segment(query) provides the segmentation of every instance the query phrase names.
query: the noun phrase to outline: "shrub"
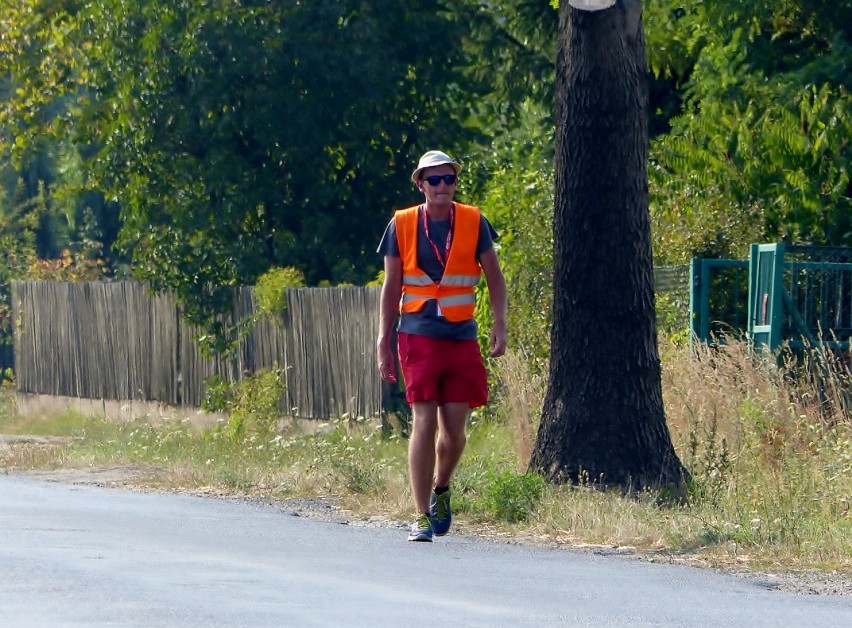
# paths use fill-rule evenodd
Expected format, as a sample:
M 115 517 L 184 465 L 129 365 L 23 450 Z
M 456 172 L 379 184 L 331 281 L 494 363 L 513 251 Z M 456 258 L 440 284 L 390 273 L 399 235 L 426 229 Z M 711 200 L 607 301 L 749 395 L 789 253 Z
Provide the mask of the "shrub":
M 268 315 L 280 315 L 286 310 L 286 289 L 305 287 L 305 275 L 299 270 L 292 267 L 285 268 L 272 268 L 261 276 L 256 283 L 254 294 L 258 310 L 262 313 Z
M 206 395 L 201 407 L 207 411 L 225 412 L 228 416 L 227 431 L 230 438 L 237 441 L 252 437 L 272 438 L 277 431 L 277 425 L 281 414 L 280 407 L 285 388 L 281 370 L 277 368 L 259 371 L 240 382 L 232 384 L 218 378 L 212 378 L 208 381 Z
M 498 519 L 512 523 L 526 521 L 537 506 L 544 492 L 545 482 L 541 476 L 529 472 L 522 474 L 507 470 L 500 473 L 491 475 L 491 484 L 486 491 L 486 507 Z

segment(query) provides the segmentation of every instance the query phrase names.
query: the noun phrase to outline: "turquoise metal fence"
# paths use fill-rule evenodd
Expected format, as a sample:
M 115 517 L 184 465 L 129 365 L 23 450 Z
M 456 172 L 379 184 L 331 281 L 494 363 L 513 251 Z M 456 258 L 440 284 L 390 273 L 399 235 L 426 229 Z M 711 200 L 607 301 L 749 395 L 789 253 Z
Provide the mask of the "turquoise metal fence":
M 690 287 L 690 321 L 691 339 L 706 342 L 717 341 L 730 336 L 744 336 L 747 328 L 748 285 L 749 260 L 723 259 L 708 259 L 694 258 L 690 265 L 691 282 Z
M 852 337 L 852 247 L 789 246 L 778 244 L 752 244 L 749 260 L 730 260 L 693 259 L 691 266 L 692 283 L 690 291 L 690 326 L 693 340 L 711 342 L 727 336 L 745 336 L 756 345 L 774 350 L 784 343 L 794 349 L 817 345 L 848 351 Z
M 751 246 L 750 257 L 748 323 L 748 338 L 757 345 L 764 345 L 773 350 L 782 343 L 784 330 L 783 319 L 783 244 L 755 244 Z
M 755 245 L 751 247 L 751 267 L 748 337 L 755 343 L 773 350 L 784 343 L 795 349 L 817 345 L 844 350 L 849 349 L 852 336 L 852 247 L 787 246 L 780 244 Z

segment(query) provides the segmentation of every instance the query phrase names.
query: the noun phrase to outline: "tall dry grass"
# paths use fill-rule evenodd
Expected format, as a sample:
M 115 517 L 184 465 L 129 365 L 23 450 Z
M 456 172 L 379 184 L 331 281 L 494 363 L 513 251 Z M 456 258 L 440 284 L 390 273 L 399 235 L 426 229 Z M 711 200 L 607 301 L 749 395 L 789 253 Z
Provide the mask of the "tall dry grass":
M 816 350 L 803 359 L 756 355 L 747 344 L 738 342 L 693 348 L 661 340 L 662 384 L 668 424 L 676 451 L 693 476 L 689 504 L 681 508 L 659 510 L 650 499 L 633 501 L 582 489 L 556 488 L 540 504 L 536 526 L 541 535 L 568 541 L 664 548 L 671 552 L 700 550 L 718 557 L 798 565 L 822 565 L 827 568 L 852 565 L 852 417 L 849 412 L 852 383 L 848 365 Z M 546 384 L 541 378 L 524 375 L 523 356 L 516 353 L 500 364 L 499 378 L 504 390 L 512 423 L 517 426 L 516 451 L 520 461 L 528 460 L 528 435 L 534 432 Z
M 509 348 L 498 362 L 496 372 L 499 382 L 500 398 L 499 402 L 507 416 L 512 429 L 514 450 L 517 457 L 519 471 L 525 469 L 531 456 L 535 441 L 539 418 L 547 382 L 545 367 L 533 361 L 523 349 Z

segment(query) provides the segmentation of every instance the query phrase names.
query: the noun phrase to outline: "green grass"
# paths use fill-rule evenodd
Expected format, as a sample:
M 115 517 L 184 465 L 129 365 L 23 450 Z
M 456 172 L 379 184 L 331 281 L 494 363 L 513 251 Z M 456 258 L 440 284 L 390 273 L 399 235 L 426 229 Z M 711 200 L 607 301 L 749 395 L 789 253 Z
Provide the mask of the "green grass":
M 0 433 L 8 435 L 66 436 L 75 436 L 82 435 L 87 427 L 91 422 L 90 418 L 70 413 L 61 413 L 38 417 L 23 415 L 19 415 L 15 413 L 10 391 L 1 391 L 0 396 Z
M 664 390 L 669 426 L 678 454 L 693 476 L 688 505 L 661 508 L 654 494 L 630 498 L 585 487 L 552 486 L 524 469 L 542 384 L 540 379 L 524 378 L 522 363 L 508 361 L 498 397 L 514 399 L 471 417 L 467 449 L 454 478 L 454 510 L 460 528 L 504 536 L 522 536 L 562 544 L 596 544 L 676 557 L 690 556 L 712 564 L 850 570 L 852 562 L 852 427 L 843 398 L 829 398 L 823 381 L 818 396 L 810 380 L 753 361 L 744 347 L 730 346 L 708 354 L 690 355 L 686 348 L 663 345 Z M 0 400 L 0 433 L 66 436 L 72 439 L 51 445 L 11 444 L 0 448 L 0 466 L 10 469 L 123 466 L 148 470 L 141 482 L 164 488 L 208 489 L 223 493 L 276 497 L 337 496 L 345 508 L 365 516 L 380 515 L 406 520 L 411 516 L 406 457 L 407 441 L 395 434 L 385 438 L 377 420 L 346 417 L 320 425 L 306 422 L 270 432 L 273 386 L 261 385 L 265 374 L 232 397 L 239 421 L 227 421 L 213 429 L 198 429 L 187 421 L 159 423 L 140 421 L 118 423 L 67 412 L 45 417 L 16 414 L 7 395 Z M 836 389 L 842 392 L 849 382 L 841 371 Z M 527 400 L 518 415 L 518 399 Z

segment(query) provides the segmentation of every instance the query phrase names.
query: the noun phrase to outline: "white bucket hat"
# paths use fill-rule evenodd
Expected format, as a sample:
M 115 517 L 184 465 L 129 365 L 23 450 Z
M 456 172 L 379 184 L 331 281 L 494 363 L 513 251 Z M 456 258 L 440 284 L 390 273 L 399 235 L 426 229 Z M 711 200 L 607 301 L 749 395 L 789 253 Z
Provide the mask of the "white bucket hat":
M 420 159 L 417 168 L 412 172 L 411 179 L 416 185 L 420 177 L 420 173 L 426 168 L 432 167 L 445 164 L 450 164 L 453 168 L 457 177 L 463 167 L 445 153 L 437 150 L 431 150 L 423 154 Z

